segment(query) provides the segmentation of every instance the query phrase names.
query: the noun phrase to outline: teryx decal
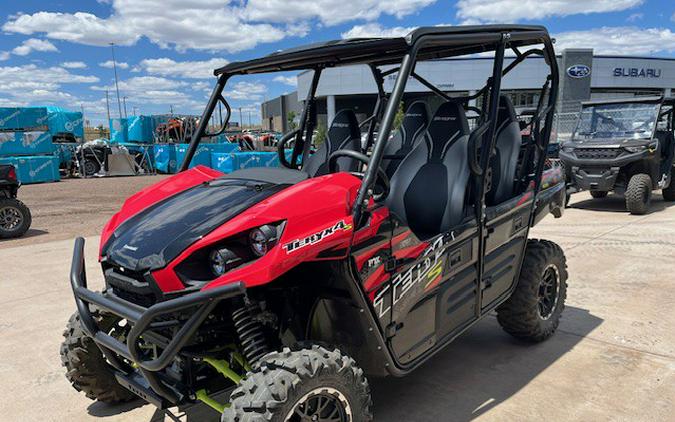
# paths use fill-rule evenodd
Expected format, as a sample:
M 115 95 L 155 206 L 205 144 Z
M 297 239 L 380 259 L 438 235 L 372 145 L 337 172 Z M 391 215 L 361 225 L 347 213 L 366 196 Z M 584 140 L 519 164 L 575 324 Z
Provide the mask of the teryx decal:
M 302 239 L 297 239 L 283 245 L 283 247 L 288 254 L 309 245 L 314 245 L 331 236 L 341 230 L 346 231 L 352 229 L 352 225 L 346 223 L 343 219 L 332 226 L 324 229 L 316 233 L 310 235 Z

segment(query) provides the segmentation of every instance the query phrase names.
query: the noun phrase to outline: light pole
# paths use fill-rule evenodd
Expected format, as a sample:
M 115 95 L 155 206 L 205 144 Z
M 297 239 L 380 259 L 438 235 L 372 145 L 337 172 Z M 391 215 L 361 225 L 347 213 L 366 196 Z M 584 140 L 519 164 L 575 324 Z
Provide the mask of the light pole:
M 106 106 L 107 113 L 108 125 L 110 124 L 110 116 L 109 99 L 108 90 L 105 90 Z
M 110 43 L 111 48 L 113 65 L 114 73 L 115 83 L 117 98 L 118 105 L 119 117 L 122 118 L 122 113 L 118 83 L 118 78 L 116 68 L 116 64 L 114 52 L 114 43 Z
M 240 129 L 243 129 L 243 125 L 242 110 L 240 106 L 238 109 L 239 111 L 240 120 L 239 118 L 240 125 Z
M 126 103 L 126 99 L 129 97 L 123 96 L 122 99 L 123 99 L 124 113 L 124 117 L 126 118 L 128 117 L 127 112 Z

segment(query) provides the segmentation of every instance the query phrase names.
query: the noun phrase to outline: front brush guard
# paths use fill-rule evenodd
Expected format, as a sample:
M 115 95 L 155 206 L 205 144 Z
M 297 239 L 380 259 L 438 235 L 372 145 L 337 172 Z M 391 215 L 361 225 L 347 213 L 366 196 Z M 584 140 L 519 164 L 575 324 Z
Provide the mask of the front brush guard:
M 147 308 L 124 300 L 108 292 L 100 293 L 87 289 L 84 255 L 84 238 L 78 237 L 75 243 L 70 275 L 70 280 L 82 326 L 87 335 L 93 339 L 112 366 L 119 371 L 116 376 L 122 385 L 161 408 L 164 402 L 149 391 L 144 391 L 143 386 L 133 374 L 129 374 L 128 367 L 121 363 L 118 356 L 133 362 L 154 392 L 175 405 L 182 399 L 182 394 L 161 381 L 157 373 L 167 367 L 221 300 L 244 294 L 246 289 L 243 282 L 237 282 L 220 287 L 188 294 L 184 296 L 158 303 Z M 99 329 L 89 308 L 90 304 L 120 317 L 133 325 L 124 343 Z M 156 318 L 194 307 L 198 307 L 171 340 L 152 332 L 153 328 L 159 328 L 161 322 L 152 323 Z M 144 359 L 140 346 L 140 337 L 159 343 L 162 349 L 161 355 L 154 359 Z

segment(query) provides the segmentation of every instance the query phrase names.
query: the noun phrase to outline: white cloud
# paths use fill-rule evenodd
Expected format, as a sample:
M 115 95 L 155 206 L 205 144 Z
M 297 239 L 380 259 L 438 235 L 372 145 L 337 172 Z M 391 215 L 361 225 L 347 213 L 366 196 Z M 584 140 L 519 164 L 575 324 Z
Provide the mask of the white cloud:
M 384 28 L 378 23 L 369 23 L 361 25 L 356 25 L 346 32 L 342 33 L 341 37 L 345 39 L 354 38 L 372 38 L 403 37 L 416 28 L 414 27 L 400 27 Z
M 60 67 L 40 68 L 32 63 L 28 65 L 0 67 L 0 96 L 9 96 L 4 103 L 11 102 L 24 105 L 32 102 L 51 103 L 61 103 L 65 101 L 71 101 L 74 96 L 61 90 L 62 84 L 86 84 L 98 82 L 98 78 L 94 76 L 75 75 Z
M 178 61 L 168 58 L 160 58 L 156 59 L 145 59 L 140 62 L 139 67 L 143 69 L 148 73 L 164 76 L 169 76 L 196 79 L 206 79 L 214 77 L 213 71 L 217 68 L 221 67 L 227 64 L 228 60 L 215 58 L 202 61 Z
M 267 92 L 267 88 L 264 84 L 256 82 L 246 82 L 242 81 L 234 84 L 231 89 L 223 94 L 227 99 L 242 100 L 246 100 L 259 101 L 264 97 L 261 95 Z
M 605 27 L 601 28 L 581 31 L 573 31 L 565 32 L 554 35 L 556 39 L 556 50 L 560 51 L 566 48 L 593 48 L 595 53 L 621 55 L 644 55 L 667 52 L 671 53 L 675 52 L 675 33 L 669 29 L 661 28 L 651 28 L 645 29 L 634 27 Z
M 78 61 L 67 61 L 69 62 L 65 62 L 61 63 L 61 67 L 68 69 L 83 69 L 87 67 L 87 66 L 84 62 Z
M 87 45 L 104 46 L 111 42 L 127 46 L 134 44 L 144 37 L 163 48 L 174 48 L 180 51 L 191 49 L 236 52 L 252 48 L 261 43 L 275 42 L 291 36 L 305 36 L 315 20 L 328 26 L 355 20 L 374 20 L 383 15 L 388 15 L 400 18 L 412 14 L 436 1 L 434 0 L 365 0 L 357 1 L 319 0 L 252 0 L 246 1 L 198 0 L 112 0 L 112 11 L 109 16 L 102 17 L 86 12 L 67 13 L 41 12 L 11 16 L 1 28 L 7 32 L 25 34 L 43 34 L 48 38 L 68 41 Z
M 627 19 L 625 20 L 628 22 L 635 22 L 644 18 L 644 14 L 642 13 L 634 13 L 630 15 L 629 15 Z
M 87 45 L 106 46 L 111 42 L 127 46 L 135 44 L 142 36 L 163 48 L 217 50 L 221 49 L 232 52 L 240 51 L 254 47 L 261 42 L 272 42 L 280 40 L 288 35 L 297 33 L 295 28 L 286 29 L 263 23 L 249 23 L 243 20 L 241 8 L 228 2 L 213 0 L 193 0 L 186 2 L 182 0 L 113 0 L 112 5 L 112 14 L 108 17 L 99 17 L 90 13 L 64 13 L 42 12 L 12 16 L 2 27 L 3 31 L 25 34 L 43 33 L 49 38 L 69 41 Z
M 460 0 L 457 4 L 458 11 L 457 16 L 461 19 L 473 22 L 511 22 L 524 19 L 531 20 L 543 19 L 554 16 L 565 16 L 577 14 L 584 14 L 622 11 L 642 4 L 644 0 L 548 0 Z
M 249 0 L 244 10 L 244 14 L 247 18 L 258 21 L 294 23 L 302 20 L 317 19 L 328 26 L 354 20 L 373 20 L 383 15 L 390 15 L 400 18 L 413 13 L 435 2 L 435 0 L 391 0 L 385 1 L 377 0 L 344 1 L 330 0 Z
M 273 77 L 273 81 L 281 83 L 286 85 L 293 86 L 297 86 L 297 76 L 280 76 Z
M 48 52 L 57 52 L 58 50 L 50 41 L 32 38 L 25 40 L 20 46 L 15 47 L 12 51 L 13 54 L 21 56 L 25 56 L 29 54 L 33 51 Z
M 4 61 L 9 59 L 10 57 L 10 53 L 6 51 L 0 51 L 0 61 Z
M 120 91 L 124 91 L 126 93 L 136 94 L 145 91 L 170 90 L 174 90 L 180 87 L 187 86 L 186 82 L 177 81 L 161 77 L 149 76 L 141 76 L 137 77 L 133 77 L 125 80 L 120 80 L 118 84 Z M 107 86 L 92 86 L 91 89 L 100 91 L 107 90 L 114 90 L 116 86 L 112 83 Z
M 129 68 L 129 64 L 125 62 L 117 62 L 113 63 L 112 59 L 107 61 L 99 63 L 99 66 L 106 68 L 113 68 L 114 63 L 118 69 L 125 69 Z

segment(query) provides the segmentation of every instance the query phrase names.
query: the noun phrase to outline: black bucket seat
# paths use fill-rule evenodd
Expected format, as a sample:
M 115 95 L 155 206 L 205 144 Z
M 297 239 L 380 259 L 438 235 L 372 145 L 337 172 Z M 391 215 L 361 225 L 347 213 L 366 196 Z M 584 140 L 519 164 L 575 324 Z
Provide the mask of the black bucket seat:
M 470 174 L 468 162 L 468 149 L 469 127 L 465 112 L 461 104 L 454 102 L 446 102 L 439 107 L 422 136 L 423 138 L 403 160 L 391 179 L 390 190 L 386 203 L 392 213 L 408 225 L 417 236 L 424 239 L 449 230 L 462 221 L 465 214 L 465 206 Z
M 355 114 L 352 110 L 346 109 L 337 113 L 333 120 L 327 133 L 325 141 L 321 145 L 316 152 L 308 157 L 304 163 L 303 170 L 312 177 L 324 175 L 328 173 L 328 158 L 334 152 L 340 149 L 346 149 L 361 152 L 360 128 Z M 350 158 L 344 157 L 337 160 L 338 168 L 339 171 L 357 171 L 358 162 Z
M 490 189 L 486 196 L 486 203 L 489 205 L 496 205 L 514 197 L 516 184 L 519 154 L 522 142 L 520 127 L 514 107 L 511 101 L 507 96 L 501 95 L 499 101 L 499 106 L 497 118 L 497 126 L 495 148 L 495 155 L 490 159 L 492 181 L 491 182 Z
M 381 165 L 387 176 L 391 178 L 405 156 L 411 152 L 418 142 L 422 140 L 421 135 L 428 125 L 429 118 L 429 114 L 427 106 L 423 101 L 416 101 L 409 106 L 399 129 L 391 139 L 387 142 L 384 152 L 384 158 Z

